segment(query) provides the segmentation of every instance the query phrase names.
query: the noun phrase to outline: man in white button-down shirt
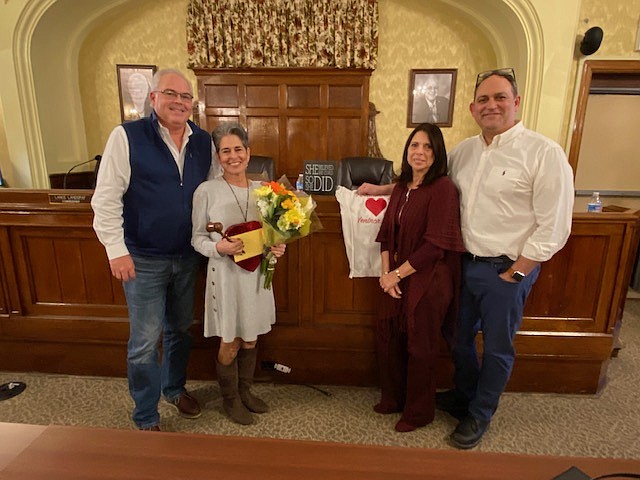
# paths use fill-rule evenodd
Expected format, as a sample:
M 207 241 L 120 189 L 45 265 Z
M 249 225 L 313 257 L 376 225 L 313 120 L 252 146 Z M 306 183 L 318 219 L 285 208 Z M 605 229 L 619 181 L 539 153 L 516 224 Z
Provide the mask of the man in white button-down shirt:
M 502 69 L 481 73 L 478 77 L 474 99 L 470 106 L 471 113 L 482 131 L 481 135 L 466 139 L 449 153 L 449 175 L 460 190 L 462 234 L 468 252 L 463 261 L 463 284 L 454 351 L 456 389 L 438 395 L 439 407 L 459 417 L 460 422 L 451 436 L 452 443 L 459 448 L 473 448 L 478 444 L 488 427 L 511 373 L 515 356 L 513 341 L 522 320 L 524 304 L 540 269 L 540 263 L 548 260 L 565 245 L 570 233 L 574 195 L 572 171 L 561 147 L 547 138 L 524 127 L 515 117 L 521 103 L 513 69 Z M 483 350 L 481 367 L 475 346 L 475 338 L 480 328 L 483 333 Z

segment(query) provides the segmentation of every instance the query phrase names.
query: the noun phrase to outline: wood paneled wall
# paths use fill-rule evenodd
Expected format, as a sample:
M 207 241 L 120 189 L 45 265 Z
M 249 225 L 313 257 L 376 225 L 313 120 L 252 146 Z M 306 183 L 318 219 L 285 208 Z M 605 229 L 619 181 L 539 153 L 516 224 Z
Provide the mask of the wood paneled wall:
M 24 191 L 0 189 L 0 363 L 3 370 L 126 376 L 127 311 L 121 286 L 111 278 L 105 253 L 91 229 L 92 213 L 89 204 L 50 204 L 48 191 Z M 559 392 L 596 392 L 602 383 L 620 322 L 638 239 L 638 216 L 620 213 L 575 213 L 571 236 L 565 248 L 544 266 L 526 306 L 524 323 L 516 339 L 517 358 L 509 390 Z M 373 342 L 374 322 L 381 293 L 375 278 L 348 279 L 349 270 L 342 237 L 338 203 L 333 196 L 317 197 L 318 211 L 324 229 L 290 245 L 285 256 L 278 264 L 274 281 L 278 319 L 273 331 L 260 340 L 260 357 L 292 366 L 290 375 L 259 371 L 261 377 L 278 381 L 326 384 L 375 385 L 376 369 Z M 196 296 L 195 340 L 189 375 L 193 378 L 214 378 L 215 340 L 204 339 L 202 326 L 204 271 L 203 267 Z M 441 388 L 450 384 L 452 370 L 447 351 L 442 344 L 438 382 Z
M 339 160 L 344 157 L 366 155 L 367 147 L 370 70 L 351 69 L 347 70 L 327 69 L 264 69 L 236 70 L 194 69 L 198 82 L 198 124 L 209 132 L 221 121 L 238 121 L 246 127 L 249 133 L 251 150 L 255 154 L 274 158 L 277 179 L 284 174 L 293 179 L 301 172 L 303 160 Z

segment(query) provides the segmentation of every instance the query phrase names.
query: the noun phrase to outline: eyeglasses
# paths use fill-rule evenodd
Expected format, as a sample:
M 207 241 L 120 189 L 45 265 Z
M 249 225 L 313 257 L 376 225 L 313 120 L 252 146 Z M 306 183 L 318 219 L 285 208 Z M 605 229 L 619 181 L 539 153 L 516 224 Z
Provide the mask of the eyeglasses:
M 161 93 L 169 97 L 174 100 L 177 100 L 179 97 L 182 101 L 189 102 L 193 101 L 193 95 L 189 93 L 180 93 L 175 91 L 171 89 L 166 89 L 161 91 L 157 91 L 155 92 Z
M 476 89 L 484 80 L 493 75 L 498 75 L 509 80 L 512 85 L 516 86 L 515 70 L 510 66 L 509 68 L 504 68 L 485 71 L 478 74 L 476 82 Z

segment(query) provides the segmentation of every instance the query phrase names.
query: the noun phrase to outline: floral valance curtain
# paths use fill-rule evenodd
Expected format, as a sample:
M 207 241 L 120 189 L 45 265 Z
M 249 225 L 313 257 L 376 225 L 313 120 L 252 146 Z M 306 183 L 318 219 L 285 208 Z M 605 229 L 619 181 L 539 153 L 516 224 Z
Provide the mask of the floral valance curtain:
M 378 0 L 189 0 L 187 18 L 187 41 L 190 68 L 287 67 L 325 67 L 374 69 L 376 65 L 378 41 Z

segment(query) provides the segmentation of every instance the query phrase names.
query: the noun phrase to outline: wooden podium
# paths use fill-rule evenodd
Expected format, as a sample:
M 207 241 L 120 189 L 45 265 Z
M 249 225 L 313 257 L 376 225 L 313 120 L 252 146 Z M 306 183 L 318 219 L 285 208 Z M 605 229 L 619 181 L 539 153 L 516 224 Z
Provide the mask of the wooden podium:
M 29 191 L 0 189 L 0 364 L 4 370 L 114 376 L 126 376 L 127 311 L 121 285 L 111 276 L 105 252 L 92 230 L 91 191 Z M 595 393 L 602 384 L 620 325 L 638 239 L 639 219 L 635 213 L 574 213 L 571 236 L 565 248 L 544 265 L 525 308 L 525 319 L 516 339 L 517 359 L 508 389 L 517 391 Z M 318 213 L 324 229 L 288 246 L 286 255 L 279 261 L 274 281 L 278 320 L 272 331 L 260 340 L 260 356 L 293 367 L 290 375 L 275 373 L 273 380 L 300 383 L 373 385 L 377 383 L 373 336 L 373 327 L 380 293 L 376 278 L 348 278 L 349 268 L 342 239 L 339 205 L 333 196 L 317 196 Z M 214 340 L 203 338 L 204 261 L 196 299 L 195 340 L 189 375 L 193 378 L 214 378 Z M 452 365 L 442 344 L 439 369 L 439 387 L 451 384 Z
M 95 185 L 95 181 L 96 175 L 94 171 L 81 171 L 83 172 L 60 173 L 49 174 L 50 186 L 53 189 L 93 189 Z M 66 176 L 66 182 L 64 181 Z

